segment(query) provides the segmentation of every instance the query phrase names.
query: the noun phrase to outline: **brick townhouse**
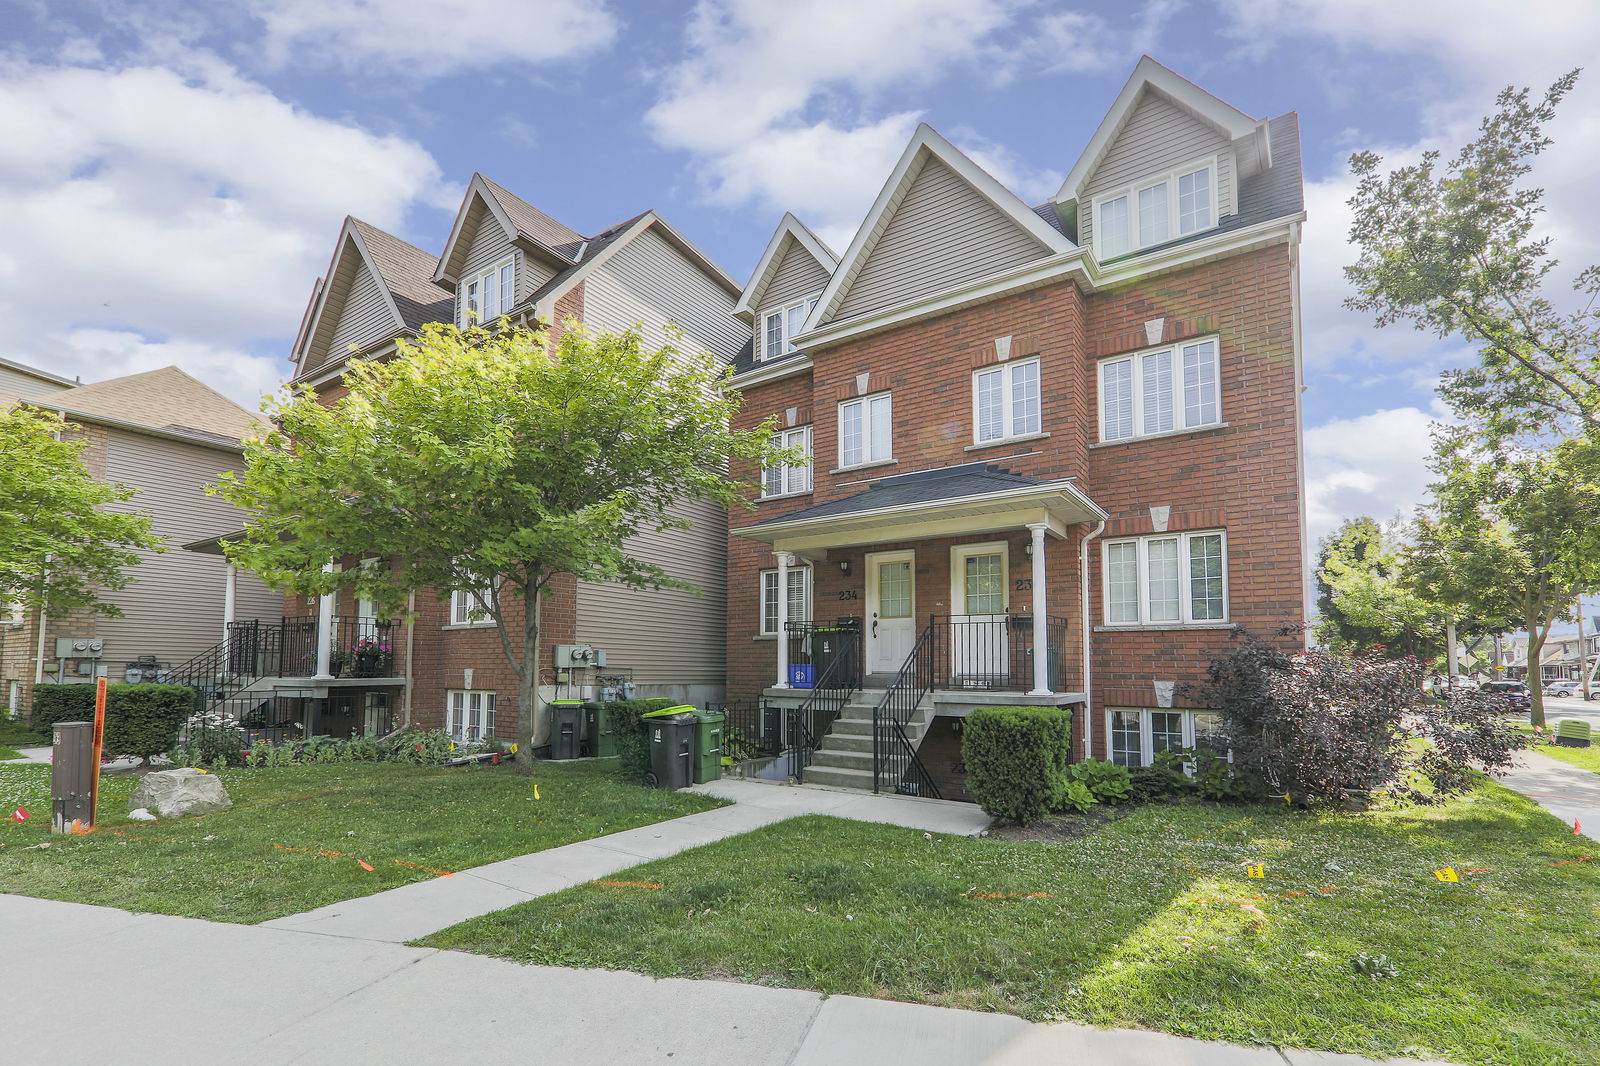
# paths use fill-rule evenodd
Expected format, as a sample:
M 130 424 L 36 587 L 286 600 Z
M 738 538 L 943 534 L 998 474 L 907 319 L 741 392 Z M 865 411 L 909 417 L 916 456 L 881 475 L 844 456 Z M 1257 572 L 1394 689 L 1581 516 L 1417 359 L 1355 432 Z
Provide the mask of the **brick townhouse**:
M 669 343 L 731 359 L 749 334 L 731 315 L 740 288 L 666 220 L 651 210 L 587 237 L 479 174 L 473 176 L 442 253 L 435 255 L 356 219 L 345 220 L 326 275 L 317 281 L 292 351 L 294 386 L 313 388 L 321 401 L 335 404 L 344 393 L 340 379 L 351 359 L 389 359 L 401 338 L 413 337 L 429 322 L 509 321 L 561 328 L 570 318 L 609 332 L 641 325 L 647 346 L 665 347 L 669 324 L 683 332 Z M 492 622 L 483 617 L 470 589 L 417 592 L 410 618 L 388 620 L 348 590 L 335 596 L 285 599 L 281 621 L 238 626 L 219 671 L 228 675 L 232 716 L 267 733 L 375 733 L 402 724 L 444 729 L 467 741 L 505 728 L 514 721 L 517 681 Z M 723 695 L 726 515 L 720 508 L 696 503 L 683 509 L 693 528 L 641 536 L 633 551 L 702 590 L 644 590 L 567 580 L 544 606 L 539 665 L 543 698 L 591 694 L 604 684 L 631 682 L 636 692 L 707 704 Z M 188 547 L 216 554 L 227 531 Z M 364 565 L 354 556 L 329 562 L 338 568 Z M 604 652 L 604 665 L 582 649 Z M 521 627 L 515 607 L 509 624 Z
M 734 514 L 728 540 L 728 694 L 785 709 L 784 742 L 815 750 L 807 781 L 962 797 L 961 717 L 985 703 L 1071 706 L 1078 752 L 1135 765 L 1204 737 L 1217 719 L 1186 689 L 1240 629 L 1266 638 L 1305 619 L 1297 254 L 1303 209 L 1296 115 L 1256 120 L 1145 57 L 1050 201 L 1030 207 L 927 126 L 919 127 L 842 258 L 789 215 L 772 238 L 734 312 L 754 336 L 735 364 L 744 425 L 776 417 L 786 443 L 811 455 L 803 467 L 737 471 L 763 484 L 752 513 Z M 859 636 L 832 626 L 858 619 Z

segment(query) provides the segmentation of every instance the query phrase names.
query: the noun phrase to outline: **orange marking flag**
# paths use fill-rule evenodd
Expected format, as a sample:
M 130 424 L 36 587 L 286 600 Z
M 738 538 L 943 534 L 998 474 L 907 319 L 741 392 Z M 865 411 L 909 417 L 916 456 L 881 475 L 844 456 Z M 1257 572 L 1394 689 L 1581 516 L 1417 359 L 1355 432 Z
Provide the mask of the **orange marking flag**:
M 19 807 L 13 811 L 11 816 L 13 820 L 19 823 L 24 822 L 32 816 L 25 808 Z
M 374 868 L 364 860 L 358 859 L 357 862 L 363 869 L 369 872 L 373 872 Z
M 435 874 L 441 877 L 451 877 L 456 876 L 452 872 L 423 865 L 407 862 L 402 860 L 394 859 L 394 864 L 409 868 L 421 870 Z

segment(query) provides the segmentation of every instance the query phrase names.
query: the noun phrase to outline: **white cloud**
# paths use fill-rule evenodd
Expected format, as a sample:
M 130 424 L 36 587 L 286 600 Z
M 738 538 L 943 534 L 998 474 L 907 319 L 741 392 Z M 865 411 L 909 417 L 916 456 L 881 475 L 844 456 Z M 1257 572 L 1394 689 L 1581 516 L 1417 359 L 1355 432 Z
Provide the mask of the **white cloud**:
M 154 359 L 177 363 L 252 406 L 265 380 L 258 359 L 241 353 L 264 338 L 281 338 L 297 325 L 313 278 L 323 270 L 340 221 L 348 211 L 387 229 L 400 229 L 409 210 L 421 202 L 453 209 L 455 198 L 429 153 L 410 139 L 376 134 L 299 110 L 212 59 L 195 63 L 187 76 L 159 67 L 96 69 L 10 65 L 0 72 L 0 216 L 6 219 L 6 240 L 0 244 L 0 319 L 8 323 L 8 356 L 92 380 L 150 367 Z
M 1431 452 L 1430 430 L 1435 416 L 1414 406 L 1377 411 L 1351 418 L 1334 419 L 1305 432 L 1307 532 L 1313 546 L 1345 519 L 1367 514 L 1383 522 L 1400 513 L 1409 518 L 1413 508 L 1424 500 L 1431 477 L 1426 465 Z
M 584 58 L 606 48 L 614 39 L 620 24 L 604 3 L 579 0 L 433 0 L 427 4 L 411 0 L 255 0 L 251 8 L 265 26 L 264 55 L 273 66 L 314 61 L 355 69 L 399 64 L 408 78 L 431 77 L 507 63 L 540 64 Z

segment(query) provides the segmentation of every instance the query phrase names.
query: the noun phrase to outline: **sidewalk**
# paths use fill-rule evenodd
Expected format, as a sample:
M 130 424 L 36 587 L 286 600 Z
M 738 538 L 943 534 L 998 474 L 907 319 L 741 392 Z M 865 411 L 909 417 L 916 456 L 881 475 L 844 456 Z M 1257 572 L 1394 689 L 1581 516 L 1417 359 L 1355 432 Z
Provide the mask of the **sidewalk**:
M 360 1066 L 398 1061 L 567 1066 L 660 1064 L 664 1066 L 1033 1066 L 1044 1063 L 1108 1066 L 1360 1066 L 1362 1058 L 1203 1042 L 1139 1031 L 1033 1024 L 1014 1017 L 715 981 L 657 980 L 632 973 L 528 966 L 478 956 L 257 926 L 229 925 L 0 894 L 0 976 L 9 1018 L 64 1018 L 66 1023 L 16 1025 L 5 1039 L 6 1061 L 48 1066 L 114 1061 L 135 1066 L 272 1066 L 291 1063 Z
M 1519 754 L 1520 766 L 1496 777 L 1500 782 L 1534 800 L 1570 827 L 1576 819 L 1581 825 L 1582 835 L 1600 842 L 1600 775 L 1529 750 Z

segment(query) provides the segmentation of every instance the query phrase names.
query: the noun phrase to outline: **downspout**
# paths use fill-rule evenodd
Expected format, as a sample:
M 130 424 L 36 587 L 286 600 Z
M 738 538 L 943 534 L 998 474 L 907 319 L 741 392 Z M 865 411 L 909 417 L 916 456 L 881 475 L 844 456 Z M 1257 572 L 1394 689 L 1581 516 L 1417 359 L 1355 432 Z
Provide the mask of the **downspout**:
M 38 635 L 35 664 L 35 685 L 42 685 L 44 681 L 44 655 L 46 643 L 46 630 L 47 620 L 45 612 L 42 607 L 37 609 L 38 627 Z
M 1289 244 L 1290 276 L 1291 339 L 1294 370 L 1294 402 L 1297 488 L 1300 534 L 1302 598 L 1302 647 L 1311 648 L 1312 632 L 1309 624 L 1313 616 L 1312 583 L 1307 576 L 1312 557 L 1308 539 L 1304 447 L 1304 421 L 1302 397 L 1305 390 L 1304 377 L 1299 245 L 1301 237 L 1301 222 L 1291 223 Z
M 1083 687 L 1085 699 L 1084 706 L 1083 757 L 1088 757 L 1092 751 L 1093 714 L 1092 687 L 1092 635 L 1089 572 L 1089 543 L 1105 530 L 1106 520 L 1102 520 L 1080 540 L 1080 590 L 1081 612 L 1082 666 Z
M 413 688 L 415 680 L 413 651 L 414 647 L 415 617 L 415 607 L 416 595 L 414 591 L 408 594 L 406 632 L 404 700 L 402 710 L 402 720 L 404 725 L 408 727 L 412 725 L 413 703 Z

